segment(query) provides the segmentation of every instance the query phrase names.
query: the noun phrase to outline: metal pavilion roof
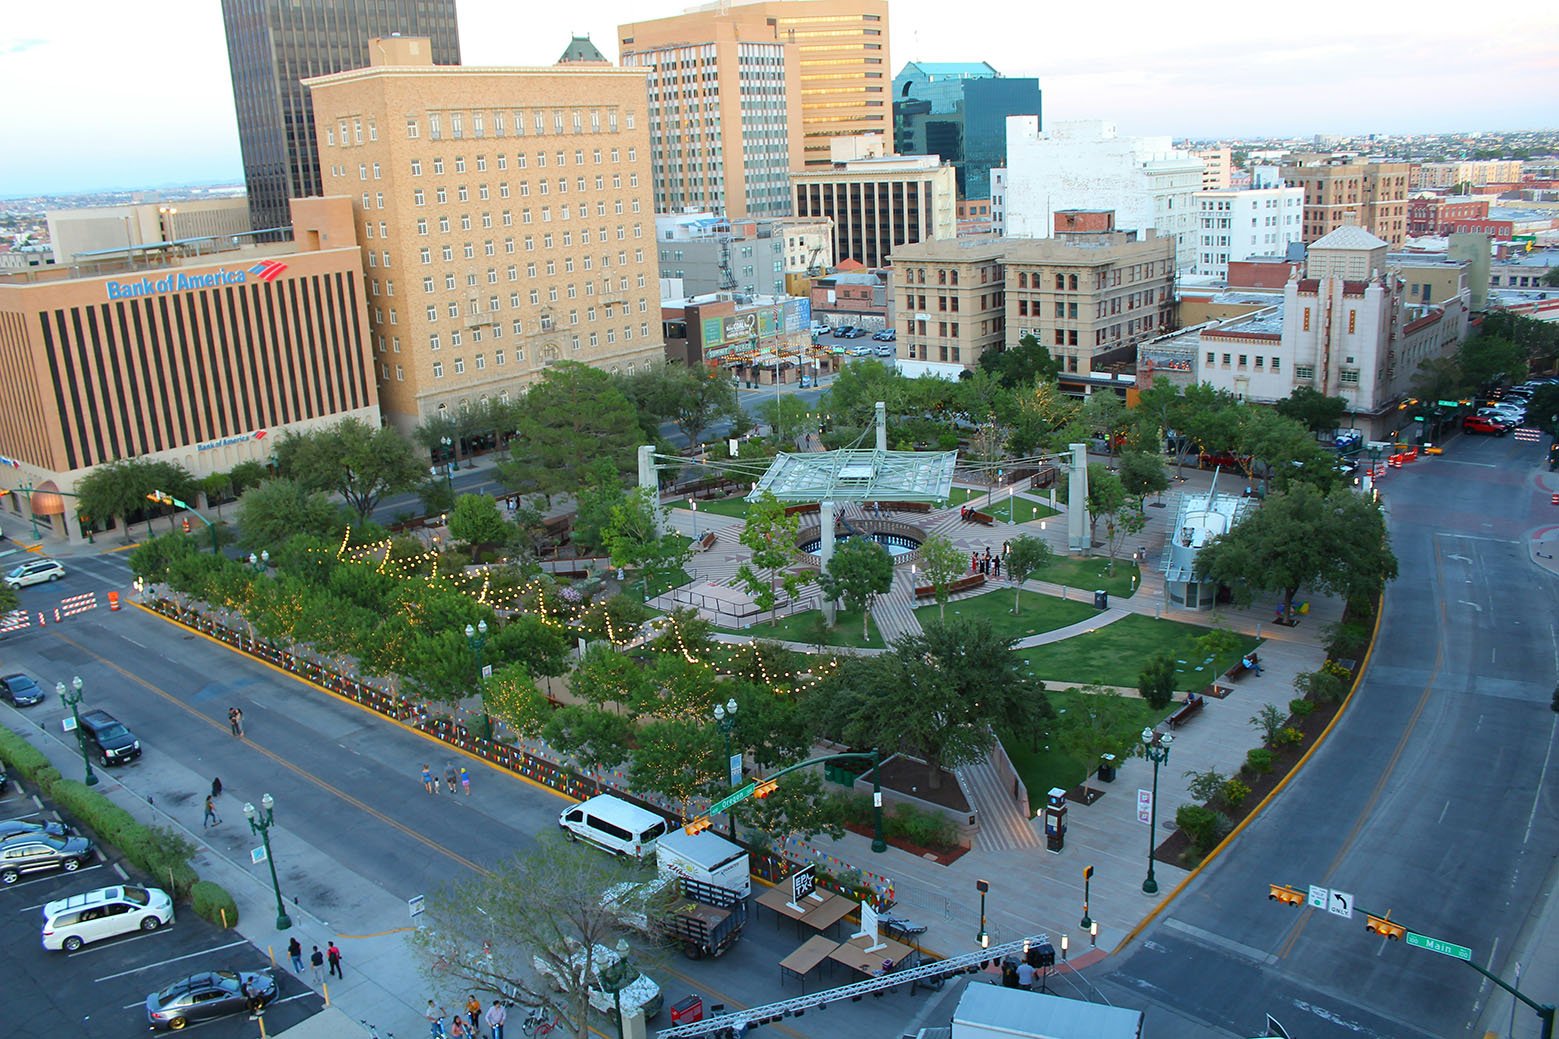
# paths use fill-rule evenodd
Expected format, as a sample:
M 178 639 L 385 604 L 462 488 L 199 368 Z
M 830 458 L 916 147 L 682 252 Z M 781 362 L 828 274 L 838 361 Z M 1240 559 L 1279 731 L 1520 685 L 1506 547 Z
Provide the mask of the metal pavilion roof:
M 783 502 L 945 501 L 950 493 L 957 453 L 951 452 L 882 451 L 873 449 L 850 449 L 807 454 L 780 453 L 745 500 L 756 501 L 766 490 Z

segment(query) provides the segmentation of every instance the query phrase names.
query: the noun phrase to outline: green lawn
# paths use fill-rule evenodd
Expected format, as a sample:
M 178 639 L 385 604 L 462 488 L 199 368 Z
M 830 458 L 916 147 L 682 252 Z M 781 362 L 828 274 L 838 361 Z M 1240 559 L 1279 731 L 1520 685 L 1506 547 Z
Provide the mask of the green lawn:
M 743 499 L 737 498 L 730 499 L 699 500 L 697 512 L 702 513 L 708 513 L 727 517 L 745 519 L 750 505 Z M 679 509 L 688 510 L 689 506 L 688 500 L 683 500 L 670 503 L 670 507 Z
M 1062 628 L 1087 619 L 1097 613 L 1091 603 L 1077 599 L 1067 600 L 1030 591 L 1022 592 L 1021 611 L 1016 617 L 1011 612 L 1015 600 L 1011 587 L 948 602 L 946 616 L 986 619 L 1000 636 L 1014 639 Z M 935 601 L 917 608 L 918 616 L 922 624 L 939 616 Z
M 1140 584 L 1140 576 L 1137 565 L 1130 560 L 1116 559 L 1113 577 L 1107 574 L 1109 560 L 1101 557 L 1073 557 L 1057 554 L 1050 565 L 1032 577 L 1037 580 L 1064 585 L 1069 588 L 1080 589 L 1090 597 L 1095 589 L 1103 589 L 1113 596 L 1128 597 L 1134 593 L 1134 577 Z
M 1082 781 L 1085 774 L 1097 767 L 1097 761 L 1085 761 L 1049 742 L 1046 733 L 1001 733 L 1003 745 L 1029 791 L 1031 804 L 1037 806 L 1043 804 L 1044 795 L 1051 788 L 1069 789 Z M 1122 698 L 1129 711 L 1121 726 L 1121 736 L 1135 742 L 1142 728 L 1156 725 L 1176 708 L 1171 707 L 1156 711 L 1140 698 Z M 1053 707 L 1060 711 L 1086 710 L 1089 694 L 1065 691 L 1048 691 L 1047 696 Z
M 732 633 L 750 636 L 754 638 L 854 648 L 886 648 L 874 620 L 871 626 L 871 636 L 869 640 L 862 639 L 862 617 L 860 612 L 839 609 L 833 628 L 824 628 L 821 611 L 811 610 L 780 618 L 777 623 L 772 624 L 765 620 L 746 629 L 719 629 Z
M 1034 673 L 1051 684 L 1077 684 L 1096 683 L 1135 688 L 1144 665 L 1159 653 L 1168 653 L 1176 662 L 1176 690 L 1199 691 L 1239 659 L 1242 653 L 1258 644 L 1252 639 L 1230 655 L 1206 663 L 1192 642 L 1210 629 L 1204 627 L 1132 614 L 1093 632 L 1055 643 L 1017 651 L 1030 664 Z

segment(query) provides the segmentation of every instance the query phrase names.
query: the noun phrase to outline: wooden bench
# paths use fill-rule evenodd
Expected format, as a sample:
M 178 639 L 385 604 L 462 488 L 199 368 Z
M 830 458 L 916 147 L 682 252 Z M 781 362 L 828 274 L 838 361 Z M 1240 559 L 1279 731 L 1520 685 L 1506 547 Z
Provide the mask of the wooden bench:
M 696 541 L 694 546 L 697 551 L 706 551 L 714 547 L 718 540 L 718 536 L 716 532 L 711 531 L 703 535 Z
M 981 587 L 986 583 L 986 576 L 982 574 L 974 574 L 949 583 L 947 591 L 950 596 Z M 936 587 L 931 585 L 916 587 L 914 591 L 917 602 L 936 598 Z
M 964 515 L 966 520 L 985 526 L 990 527 L 994 525 L 994 517 L 988 514 L 977 511 L 971 511 Z
M 1237 681 L 1246 675 L 1248 671 L 1253 669 L 1247 669 L 1244 665 L 1245 656 L 1238 661 L 1224 673 L 1223 678 L 1231 682 Z M 1254 666 L 1259 667 L 1259 653 L 1253 652 L 1246 655 Z
M 1205 698 L 1197 694 L 1190 694 L 1186 702 L 1169 717 L 1168 722 L 1170 729 L 1176 729 L 1182 724 L 1202 709 L 1205 703 Z
M 815 514 L 820 511 L 820 507 L 819 503 L 807 503 L 785 507 L 784 512 L 786 516 L 811 514 Z

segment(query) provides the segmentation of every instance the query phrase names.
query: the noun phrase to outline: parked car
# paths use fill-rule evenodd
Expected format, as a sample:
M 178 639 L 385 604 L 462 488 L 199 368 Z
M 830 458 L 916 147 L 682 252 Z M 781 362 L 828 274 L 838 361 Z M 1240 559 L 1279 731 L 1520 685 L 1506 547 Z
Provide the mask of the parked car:
M 7 700 L 15 707 L 30 706 L 41 702 L 46 698 L 43 691 L 30 676 L 22 673 L 14 673 L 0 676 L 0 696 Z
M 833 331 L 834 337 L 848 338 L 850 333 L 854 331 L 853 326 L 845 325 L 836 327 Z
M 863 344 L 851 347 L 848 352 L 852 356 L 869 356 L 872 352 L 872 348 Z
M 799 384 L 799 388 L 810 388 L 816 385 L 816 381 L 814 377 L 809 375 L 804 375 L 800 377 Z
M 189 1023 L 262 1007 L 271 1002 L 277 995 L 277 984 L 273 977 L 263 973 L 217 970 L 195 974 L 176 980 L 161 990 L 146 997 L 147 1018 L 153 1030 L 180 1030 Z
M 1465 417 L 1462 424 L 1463 432 L 1487 435 L 1502 436 L 1508 431 L 1508 425 L 1488 416 L 1482 415 L 1473 415 Z
M 80 724 L 89 748 L 95 752 L 102 764 L 106 767 L 136 759 L 141 755 L 141 747 L 138 740 L 129 729 L 107 712 L 99 709 L 86 712 L 80 715 Z
M 1477 414 L 1512 424 L 1518 424 L 1526 419 L 1526 410 L 1515 406 L 1497 405 L 1479 409 Z
M 595 944 L 590 958 L 591 977 L 588 986 L 588 998 L 592 1007 L 603 1013 L 613 1012 L 616 1004 L 615 991 L 620 991 L 620 1006 L 625 1011 L 641 1007 L 646 1020 L 653 1019 L 662 1007 L 663 999 L 659 985 L 613 949 L 601 944 Z M 576 939 L 569 938 L 568 965 L 582 977 L 585 969 L 585 950 Z M 554 984 L 559 984 L 554 957 L 544 958 L 538 955 L 533 957 L 533 964 L 537 972 Z
M 60 837 L 69 837 L 74 832 L 64 823 L 52 821 L 38 821 L 27 819 L 0 820 L 0 842 L 21 835 L 44 835 Z
M 42 945 L 47 950 L 75 952 L 87 943 L 137 931 L 152 932 L 174 921 L 174 907 L 168 893 L 156 888 L 126 885 L 99 889 L 49 902 L 43 907 Z
M 61 869 L 67 872 L 75 872 L 91 856 L 94 845 L 84 837 L 61 837 L 44 834 L 22 834 L 0 841 L 0 885 L 12 886 L 27 874 Z
M 866 333 L 864 329 L 856 327 L 841 331 L 838 335 L 842 338 L 856 339 L 864 337 Z
M 5 582 L 14 589 L 48 582 L 54 582 L 66 576 L 66 569 L 58 561 L 51 559 L 39 559 L 18 565 L 6 575 Z
M 895 354 L 894 346 L 885 344 L 875 348 L 875 354 L 879 357 L 893 357 Z
M 885 329 L 873 334 L 872 339 L 879 341 L 884 341 L 889 342 L 896 341 L 896 329 Z

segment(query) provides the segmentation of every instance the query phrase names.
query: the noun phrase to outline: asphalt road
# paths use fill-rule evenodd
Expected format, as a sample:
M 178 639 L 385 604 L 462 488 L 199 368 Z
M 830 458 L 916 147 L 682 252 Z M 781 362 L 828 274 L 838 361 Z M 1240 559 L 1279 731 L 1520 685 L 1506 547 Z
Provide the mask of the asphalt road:
M 476 869 L 491 869 L 556 827 L 564 799 L 485 767 L 475 767 L 472 797 L 427 796 L 417 778 L 421 761 L 439 765 L 450 757 L 440 746 L 138 610 L 99 610 L 12 637 L 4 646 L 5 669 L 28 671 L 46 688 L 80 674 L 88 705 L 106 708 L 134 731 L 144 746 L 141 760 L 112 773 L 144 797 L 154 791 L 156 805 L 230 862 L 244 862 L 253 844 L 237 807 L 267 791 L 275 797 L 278 826 L 319 854 L 307 862 L 279 853 L 274 856 L 288 902 L 348 933 L 364 929 L 352 916 L 355 884 L 370 883 L 396 901 L 436 890 Z M 751 921 L 742 942 L 720 959 L 692 963 L 673 953 L 652 962 L 647 971 L 663 986 L 668 1005 L 693 991 L 735 1010 L 801 994 L 794 980 L 782 988 L 776 964 L 807 938 L 765 916 Z M 799 1039 L 834 1037 L 844 1028 L 863 1036 L 898 1036 L 918 1021 L 947 1021 L 961 982 L 933 994 L 897 992 L 771 1027 L 774 1034 Z M 72 559 L 70 577 L 56 585 L 22 590 L 23 605 L 36 611 L 69 594 L 129 586 L 126 554 Z M 199 826 L 205 783 L 218 774 L 224 782 L 223 825 L 207 832 Z M 385 1008 L 378 1022 L 402 1033 L 396 1012 L 414 1020 L 426 994 L 414 982 L 402 1008 Z M 57 700 L 27 709 L 20 717 L 56 734 L 65 711 Z M 844 968 L 823 969 L 808 979 L 808 990 L 855 980 Z M 238 742 L 228 731 L 226 711 L 233 704 L 243 708 L 247 739 Z
M 1521 954 L 1518 937 L 1535 903 L 1555 884 L 1559 826 L 1552 755 L 1559 720 L 1548 706 L 1559 664 L 1559 582 L 1528 560 L 1527 534 L 1556 520 L 1546 492 L 1536 486 L 1543 446 L 1502 439 L 1455 437 L 1443 455 L 1391 473 L 1383 488 L 1400 576 L 1388 589 L 1379 640 L 1353 705 L 1305 770 L 1097 981 L 1113 1001 L 1147 1008 L 1154 1037 L 1258 1034 L 1269 1012 L 1297 1039 L 1478 1036 L 1490 986 L 1465 963 L 1368 934 L 1358 913 L 1351 921 L 1316 910 L 1287 908 L 1267 899 L 1267 884 L 1318 885 L 1353 894 L 1357 906 L 1402 921 L 1411 930 L 1471 948 L 1474 962 L 1508 978 Z

